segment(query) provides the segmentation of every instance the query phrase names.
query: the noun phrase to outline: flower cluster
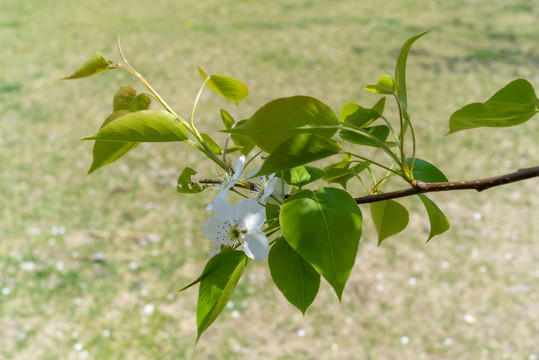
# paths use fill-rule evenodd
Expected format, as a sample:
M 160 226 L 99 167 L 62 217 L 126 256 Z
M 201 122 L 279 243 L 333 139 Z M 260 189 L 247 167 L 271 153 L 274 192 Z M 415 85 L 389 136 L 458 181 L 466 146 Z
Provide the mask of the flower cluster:
M 266 220 L 266 210 L 264 205 L 268 202 L 282 202 L 284 194 L 288 191 L 288 185 L 273 174 L 268 176 L 252 177 L 259 170 L 257 169 L 244 176 L 245 162 L 245 156 L 242 155 L 236 164 L 234 172 L 230 172 L 220 177 L 220 183 L 214 188 L 221 191 L 206 209 L 214 212 L 214 216 L 207 219 L 204 225 L 204 233 L 210 241 L 210 257 L 218 254 L 223 246 L 234 248 L 241 246 L 246 255 L 254 260 L 262 260 L 267 257 L 269 250 L 269 243 L 267 237 L 261 229 Z M 233 186 L 240 182 L 244 177 L 251 183 L 251 191 L 255 196 L 251 198 L 243 199 L 235 206 L 226 200 Z

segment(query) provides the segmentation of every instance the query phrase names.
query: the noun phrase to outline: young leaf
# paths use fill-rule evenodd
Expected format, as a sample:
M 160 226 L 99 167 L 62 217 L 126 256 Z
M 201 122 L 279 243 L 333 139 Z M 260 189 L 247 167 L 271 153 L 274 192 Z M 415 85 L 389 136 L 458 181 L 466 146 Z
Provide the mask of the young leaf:
M 93 149 L 93 161 L 89 170 L 88 173 L 89 174 L 104 166 L 109 164 L 119 159 L 131 150 L 136 147 L 140 143 L 132 142 L 124 142 L 104 141 L 96 140 Z
M 313 133 L 326 138 L 331 138 L 337 130 L 339 122 L 333 111 L 325 104 L 315 98 L 304 96 L 295 96 L 286 98 L 280 98 L 267 103 L 258 110 L 244 123 L 224 132 L 248 136 L 259 148 L 267 152 L 272 152 L 281 143 L 292 136 L 303 133 Z
M 373 93 L 385 95 L 391 95 L 395 93 L 395 83 L 393 79 L 388 76 L 384 75 L 383 75 L 376 84 L 371 84 L 366 86 L 366 90 L 367 90 Z
M 178 181 L 177 192 L 182 193 L 189 194 L 193 194 L 198 193 L 204 190 L 204 187 L 198 183 L 191 180 L 191 176 L 192 176 L 198 173 L 195 170 L 189 167 L 186 167 L 179 176 Z
M 263 164 L 256 176 L 267 175 L 290 169 L 294 167 L 302 165 L 336 154 L 340 151 L 340 145 L 333 140 L 314 134 L 307 133 L 294 136 L 281 143 L 268 157 Z
M 372 107 L 372 110 L 376 111 L 379 115 L 380 116 L 382 116 L 385 108 L 386 99 L 387 98 L 383 97 Z
M 342 164 L 340 163 L 328 166 L 324 169 L 326 173 L 323 179 L 329 183 L 337 183 L 341 185 L 346 190 L 347 182 L 355 176 L 360 173 L 368 167 L 368 163 L 360 163 L 351 167 L 349 162 L 344 166 L 338 166 Z
M 201 136 L 208 146 L 212 151 L 213 152 L 218 155 L 222 154 L 221 148 L 220 147 L 208 134 L 202 133 L 201 132 Z
M 293 249 L 283 237 L 280 237 L 271 248 L 268 258 L 268 263 L 271 275 L 276 285 L 290 303 L 299 309 L 304 314 L 307 309 L 315 299 L 320 285 L 320 274 L 301 256 Z
M 82 140 L 103 140 L 125 142 L 158 142 L 183 141 L 188 139 L 188 135 L 183 125 L 174 123 L 175 117 L 171 114 L 163 110 L 145 110 L 127 114 L 116 119 L 114 121 L 100 129 L 95 135 L 83 138 Z
M 221 109 L 220 113 L 224 125 L 227 130 L 232 128 L 234 126 L 235 122 L 231 115 L 225 110 L 223 109 Z
M 354 264 L 362 229 L 362 216 L 359 208 L 352 197 L 345 191 L 339 189 L 326 187 L 315 192 L 308 190 L 303 190 L 293 195 L 286 200 L 282 207 L 280 215 L 280 221 L 283 234 L 288 243 L 324 277 L 334 289 L 340 301 L 345 286 Z
M 315 167 L 307 166 L 299 166 L 285 171 L 284 173 L 283 180 L 290 185 L 301 187 L 322 178 L 325 174 L 324 171 Z
M 106 59 L 98 52 L 97 52 L 89 58 L 82 66 L 69 76 L 61 79 L 62 80 L 74 79 L 91 76 L 99 73 L 108 69 L 114 69 L 109 66 L 113 63 Z
M 214 322 L 226 305 L 234 289 L 241 277 L 245 268 L 249 262 L 249 258 L 241 251 L 225 251 L 216 255 L 209 260 L 203 272 L 199 278 L 192 283 L 182 289 L 183 290 L 199 282 L 200 283 L 197 307 L 197 326 L 198 330 L 197 337 L 197 342 L 205 330 Z
M 518 79 L 513 81 L 500 90 L 488 100 L 484 103 L 474 103 L 467 105 L 453 113 L 450 118 L 449 125 L 450 129 L 449 133 L 480 127 L 507 127 L 522 124 L 539 112 L 537 109 L 538 100 L 534 89 L 530 83 L 523 79 Z
M 369 125 L 380 117 L 380 113 L 376 110 L 365 108 L 361 106 L 354 103 L 347 103 L 341 107 L 340 116 L 340 122 L 352 124 L 358 127 L 362 128 Z
M 414 162 L 413 175 L 414 179 L 417 180 L 430 183 L 437 182 L 447 182 L 449 181 L 445 175 L 436 167 L 428 162 L 424 160 L 416 158 Z M 412 159 L 407 157 L 406 161 L 409 168 L 412 163 Z
M 341 138 L 354 144 L 368 146 L 377 147 L 381 147 L 380 141 L 383 144 L 384 144 L 389 134 L 390 130 L 388 126 L 384 125 L 380 125 L 372 127 L 366 128 L 363 129 L 379 140 L 379 142 L 369 136 L 365 134 L 343 129 L 339 134 Z
M 418 194 L 426 209 L 429 218 L 430 226 L 430 231 L 429 236 L 427 242 L 431 240 L 435 236 L 443 233 L 450 228 L 450 224 L 447 218 L 434 202 L 427 197 L 426 195 L 422 194 Z
M 430 31 L 426 31 L 407 40 L 402 47 L 400 51 L 396 65 L 395 76 L 395 85 L 396 93 L 402 105 L 404 118 L 409 119 L 407 107 L 407 101 L 406 78 L 406 67 L 407 57 L 410 50 L 414 42 L 429 32 Z
M 250 153 L 254 148 L 256 146 L 254 142 L 248 137 L 243 135 L 232 133 L 234 134 L 230 134 L 230 137 L 234 144 L 241 147 L 241 153 L 242 155 L 246 155 Z M 234 127 L 236 127 L 240 126 L 246 122 L 248 120 L 242 120 L 238 122 L 237 122 Z
M 400 232 L 405 229 L 409 221 L 409 214 L 405 207 L 393 200 L 388 200 L 372 203 L 370 205 L 371 216 L 378 234 L 378 246 L 385 239 Z
M 249 90 L 247 86 L 243 83 L 237 80 L 227 76 L 221 75 L 210 75 L 209 77 L 210 79 L 207 84 L 213 91 L 230 101 L 237 103 L 247 97 Z M 198 66 L 198 70 L 203 80 L 206 80 L 209 76 Z

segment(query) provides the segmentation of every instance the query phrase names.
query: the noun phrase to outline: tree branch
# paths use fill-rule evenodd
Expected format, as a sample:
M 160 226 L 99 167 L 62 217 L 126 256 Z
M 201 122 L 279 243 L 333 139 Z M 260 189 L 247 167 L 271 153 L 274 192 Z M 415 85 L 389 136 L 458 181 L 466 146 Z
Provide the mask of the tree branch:
M 373 195 L 369 195 L 355 198 L 356 204 L 370 203 L 409 196 L 423 193 L 434 192 L 460 190 L 471 190 L 482 191 L 490 188 L 539 176 L 539 166 L 522 169 L 512 173 L 494 177 L 474 180 L 451 182 L 427 183 L 416 180 L 411 188 Z

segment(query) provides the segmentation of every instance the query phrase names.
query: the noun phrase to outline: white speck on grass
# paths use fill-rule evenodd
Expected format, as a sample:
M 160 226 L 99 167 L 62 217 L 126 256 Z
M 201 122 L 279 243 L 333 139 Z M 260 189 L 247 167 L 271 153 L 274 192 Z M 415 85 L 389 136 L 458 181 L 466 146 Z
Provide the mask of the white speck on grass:
M 384 275 L 381 273 L 377 273 L 375 277 L 376 277 L 376 279 L 380 281 L 384 279 Z
M 376 286 L 376 290 L 380 292 L 383 292 L 384 288 L 383 284 L 377 284 Z
M 305 337 L 306 333 L 305 330 L 301 329 L 297 329 L 299 330 L 296 330 L 296 334 L 297 336 L 302 338 Z
M 528 360 L 538 360 L 538 356 L 534 354 L 531 354 L 528 356 Z
M 63 336 L 63 332 L 61 331 L 57 331 L 56 330 L 55 335 L 57 338 L 62 338 Z
M 479 256 L 479 251 L 477 249 L 473 249 L 471 255 L 472 259 L 477 259 Z
M 226 308 L 229 309 L 233 309 L 234 307 L 234 303 L 233 301 L 229 301 L 226 305 Z
M 142 288 L 144 289 L 141 289 L 140 293 L 142 294 L 140 295 L 144 297 L 148 295 L 148 290 L 146 288 Z
M 72 334 L 72 338 L 77 339 L 80 335 L 81 334 L 77 331 L 73 331 Z
M 128 269 L 133 271 L 138 269 L 139 267 L 139 265 L 135 262 L 130 262 L 128 265 Z
M 478 212 L 475 212 L 473 215 L 474 220 L 478 221 L 482 219 L 482 214 Z
M 339 345 L 335 343 L 332 343 L 331 346 L 331 350 L 333 351 L 337 351 L 339 349 Z
M 154 313 L 155 309 L 155 306 L 152 304 L 146 304 L 141 311 L 142 316 L 146 316 L 146 317 L 150 316 Z
M 25 332 L 21 332 L 19 335 L 19 339 L 21 340 L 25 340 L 27 338 L 27 334 Z
M 408 281 L 409 285 L 413 286 L 417 284 L 417 279 L 414 277 L 410 277 Z
M 249 273 L 248 275 L 248 279 L 250 280 L 254 280 L 256 277 L 257 276 L 253 273 Z
M 164 339 L 169 339 L 170 337 L 170 333 L 169 333 L 165 331 L 164 331 L 162 332 L 161 333 L 161 337 Z
M 106 329 L 102 331 L 102 336 L 107 338 L 110 337 L 111 333 L 110 330 Z
M 487 267 L 483 265 L 479 268 L 479 271 L 482 273 L 486 273 L 487 271 Z
M 27 272 L 31 272 L 35 270 L 36 268 L 36 266 L 34 262 L 30 261 L 25 261 L 20 264 L 20 269 L 23 271 Z
M 3 287 L 1 291 L 3 292 L 1 293 L 5 296 L 8 296 L 11 292 L 9 288 L 5 287 Z
M 154 257 L 158 256 L 159 255 L 159 251 L 158 249 L 154 249 L 151 251 L 151 255 Z
M 72 250 L 71 255 L 73 258 L 78 258 L 79 254 L 79 252 L 77 251 L 73 251 Z
M 167 300 L 171 301 L 175 300 L 176 296 L 174 295 L 176 294 L 171 293 L 167 294 Z
M 84 349 L 82 348 L 84 348 L 82 343 L 76 343 L 74 346 L 74 350 L 76 351 L 80 351 Z
M 48 244 L 51 246 L 54 246 L 56 242 L 57 241 L 53 238 L 49 238 L 48 240 Z
M 444 261 L 441 263 L 441 267 L 445 269 L 448 269 L 450 267 L 450 263 L 448 261 Z
M 538 269 L 534 271 L 534 277 L 535 277 L 539 278 L 539 269 Z
M 348 317 L 345 318 L 345 322 L 348 324 L 352 324 L 353 322 L 353 318 L 348 316 Z
M 475 322 L 475 318 L 474 316 L 469 314 L 465 314 L 464 316 L 464 320 L 469 324 L 473 324 Z
M 63 262 L 62 261 L 58 261 L 55 266 L 58 272 L 59 271 L 63 271 L 65 267 Z
M 79 358 L 83 359 L 87 359 L 89 357 L 89 353 L 88 350 L 84 350 L 80 352 L 79 357 Z
M 401 344 L 404 345 L 408 345 L 410 341 L 409 337 L 405 336 L 402 336 L 400 340 Z
M 419 259 L 423 259 L 425 258 L 425 254 L 421 252 L 417 254 L 417 258 Z
M 510 260 L 512 260 L 513 256 L 514 255 L 510 252 L 507 252 L 505 255 L 505 259 L 509 261 Z
M 453 342 L 451 338 L 445 338 L 443 342 L 445 346 L 448 346 L 452 345 Z
M 239 311 L 235 310 L 234 309 L 231 313 L 232 318 L 236 319 L 239 318 L 240 314 Z

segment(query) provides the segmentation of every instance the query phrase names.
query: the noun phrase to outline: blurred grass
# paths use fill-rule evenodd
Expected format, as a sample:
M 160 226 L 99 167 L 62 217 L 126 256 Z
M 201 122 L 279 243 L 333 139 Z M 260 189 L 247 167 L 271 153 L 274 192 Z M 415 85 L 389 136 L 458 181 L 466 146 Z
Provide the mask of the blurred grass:
M 263 104 L 276 97 L 306 94 L 322 99 L 337 112 L 342 104 L 352 101 L 368 106 L 377 99 L 362 89 L 384 74 L 392 74 L 396 54 L 406 38 L 428 29 L 435 30 L 413 47 L 408 63 L 409 106 L 419 138 L 418 156 L 438 165 L 451 180 L 494 175 L 537 164 L 537 120 L 510 129 L 486 129 L 444 137 L 450 112 L 472 101 L 482 101 L 516 77 L 528 78 L 538 89 L 539 41 L 538 8 L 525 1 L 500 2 L 455 0 L 422 2 L 408 0 L 386 3 L 346 1 L 163 1 L 152 4 L 96 1 L 28 1 L 4 0 L 0 6 L 0 235 L 0 357 L 8 359 L 240 359 L 537 359 L 539 320 L 537 304 L 539 199 L 536 179 L 480 193 L 473 192 L 432 195 L 453 223 L 450 232 L 425 245 L 428 224 L 416 200 L 402 201 L 413 210 L 408 230 L 377 247 L 372 225 L 367 219 L 357 263 L 340 305 L 326 284 L 304 319 L 271 284 L 265 263 L 251 265 L 222 316 L 194 347 L 196 290 L 178 294 L 176 290 L 199 274 L 207 258 L 207 241 L 201 231 L 211 193 L 199 197 L 179 196 L 174 190 L 179 169 L 191 165 L 203 176 L 212 176 L 216 169 L 182 144 L 142 145 L 120 161 L 87 177 L 92 144 L 76 140 L 94 132 L 111 110 L 111 97 L 122 83 L 143 88 L 125 74 L 109 72 L 90 79 L 68 82 L 56 81 L 75 69 L 96 50 L 116 60 L 116 32 L 121 31 L 123 48 L 130 61 L 181 114 L 188 115 L 200 82 L 195 66 L 243 80 L 251 89 L 250 97 L 237 108 L 206 92 L 197 111 L 200 126 L 211 132 L 219 122 L 218 109 L 224 107 L 238 119 L 245 118 Z

